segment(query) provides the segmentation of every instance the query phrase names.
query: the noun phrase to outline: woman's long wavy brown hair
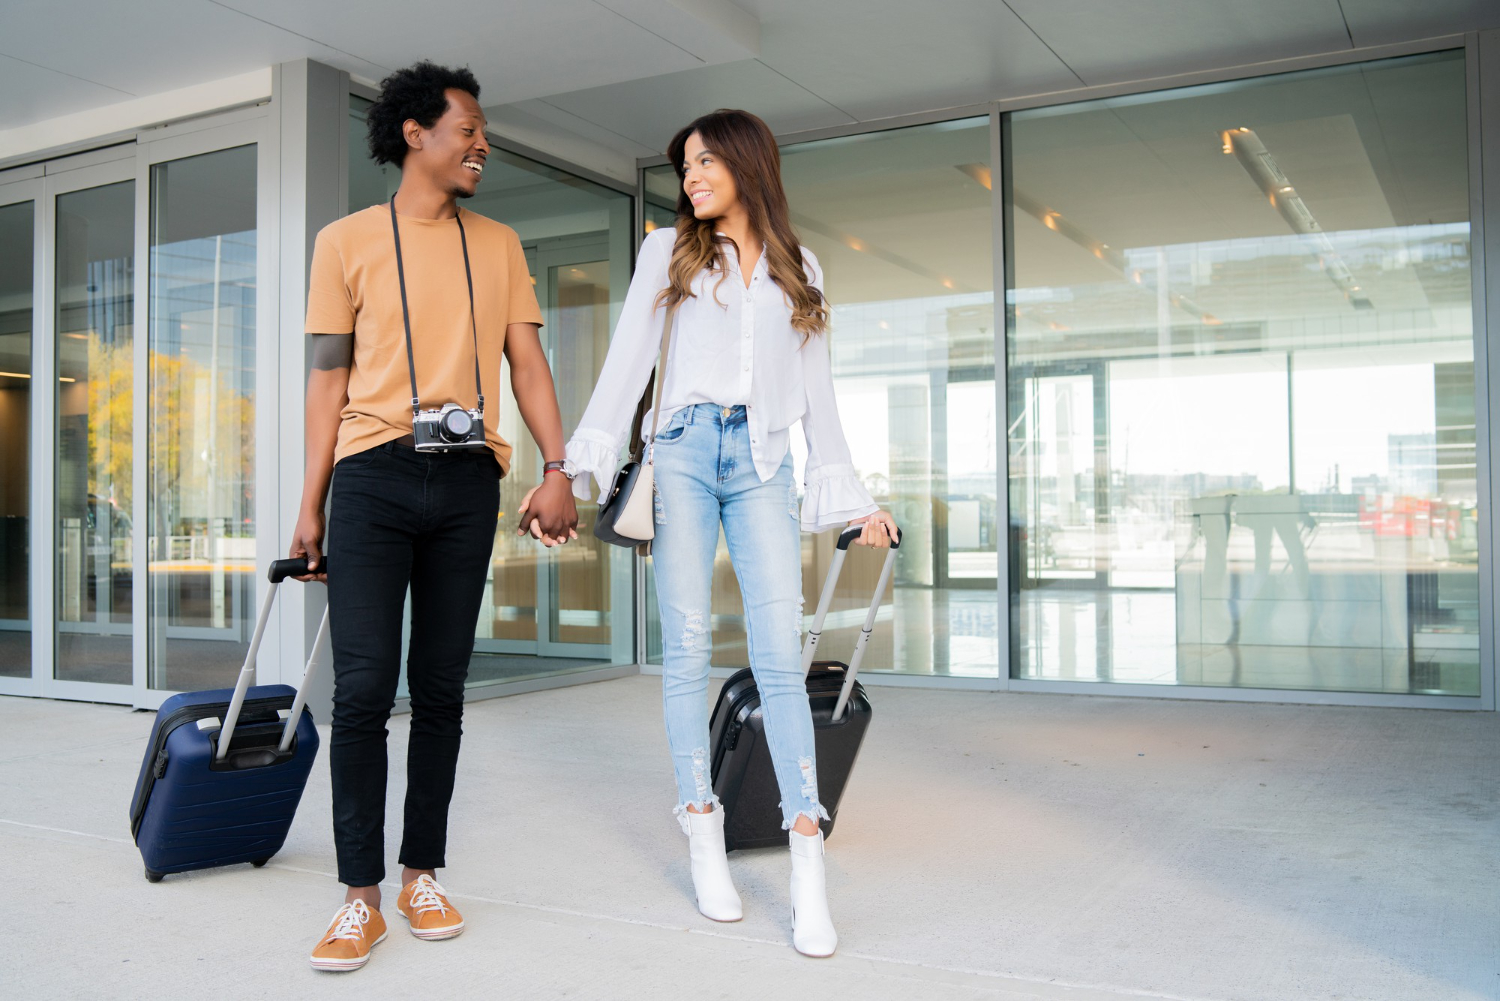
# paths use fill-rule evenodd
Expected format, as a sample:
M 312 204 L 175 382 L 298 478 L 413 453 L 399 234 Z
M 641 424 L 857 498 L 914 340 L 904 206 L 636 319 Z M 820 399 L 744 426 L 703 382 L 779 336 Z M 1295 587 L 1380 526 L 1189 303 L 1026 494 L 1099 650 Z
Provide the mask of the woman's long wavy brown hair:
M 750 225 L 763 242 L 769 275 L 784 292 L 792 308 L 791 326 L 807 338 L 826 331 L 830 314 L 825 298 L 809 281 L 796 232 L 790 222 L 788 204 L 782 183 L 779 151 L 771 131 L 759 117 L 741 110 L 721 109 L 695 120 L 674 135 L 667 152 L 679 179 L 676 226 L 678 234 L 669 266 L 669 286 L 658 296 L 658 304 L 670 307 L 692 296 L 692 280 L 703 270 L 718 271 L 721 285 L 727 274 L 722 241 L 715 236 L 715 219 L 696 219 L 690 199 L 683 189 L 686 140 L 696 132 L 705 147 L 721 159 L 736 183 L 739 202 L 747 209 Z

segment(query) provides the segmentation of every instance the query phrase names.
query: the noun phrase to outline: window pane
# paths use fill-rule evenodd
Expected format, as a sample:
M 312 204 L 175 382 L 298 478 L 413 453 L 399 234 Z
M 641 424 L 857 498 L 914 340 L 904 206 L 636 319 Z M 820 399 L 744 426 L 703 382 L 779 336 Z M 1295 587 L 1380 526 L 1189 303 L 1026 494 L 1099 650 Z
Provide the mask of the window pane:
M 155 165 L 151 170 L 148 514 L 150 687 L 175 691 L 229 687 L 244 659 L 255 619 L 254 418 L 256 303 L 256 147 L 246 146 Z
M 615 660 L 632 661 L 632 553 L 599 541 L 591 532 L 597 510 L 593 501 L 578 501 L 579 539 L 551 551 L 514 534 L 521 498 L 541 480 L 542 455 L 521 418 L 510 388 L 509 364 L 503 366 L 500 431 L 515 447 L 512 469 L 501 485 L 501 521 L 497 527 L 488 600 L 480 619 L 472 679 L 501 681 L 541 673 L 558 673 L 601 666 Z M 494 148 L 479 193 L 464 206 L 515 228 L 525 250 L 545 322 L 540 335 L 553 369 L 564 430 L 577 427 L 602 367 L 614 321 L 628 288 L 632 233 L 630 197 L 520 156 Z
M 878 503 L 893 513 L 904 533 L 892 592 L 881 611 L 862 670 L 995 678 L 999 669 L 996 572 L 1000 538 L 996 518 L 998 473 L 989 119 L 979 118 L 792 146 L 783 149 L 783 176 L 795 228 L 825 270 L 825 291 L 832 305 L 831 346 L 836 394 L 856 470 Z M 848 658 L 879 576 L 880 559 L 859 549 L 845 566 L 820 647 L 830 658 Z M 748 664 L 741 597 L 721 538 L 715 573 L 712 623 L 715 667 Z M 803 536 L 803 592 L 809 617 L 824 581 L 837 535 Z M 675 171 L 665 165 L 647 172 L 648 201 L 663 210 L 676 196 Z M 653 587 L 648 587 L 649 658 L 658 661 L 661 647 Z M 799 484 L 805 471 L 805 438 L 794 428 L 792 443 Z
M 22 202 L 0 207 L 0 676 L 25 678 L 31 675 L 29 575 L 29 447 L 31 392 L 31 351 L 34 267 L 34 203 Z
M 56 343 L 59 384 L 57 392 L 56 575 L 56 677 L 62 680 L 130 684 L 132 680 L 132 609 L 134 582 L 132 533 L 134 181 L 125 182 L 59 195 L 56 200 Z
M 1478 694 L 1478 548 L 1464 61 L 1459 51 L 1014 114 L 1010 123 L 1009 459 L 1014 558 L 1012 602 L 1017 677 L 1369 692 Z
M 541 478 L 541 455 L 521 417 L 510 388 L 509 365 L 502 369 L 502 397 L 496 410 L 500 434 L 515 447 L 511 471 L 501 483 L 501 513 L 468 683 L 487 684 L 633 662 L 633 556 L 629 552 L 599 542 L 591 533 L 596 505 L 579 501 L 580 538 L 557 550 L 515 536 L 520 500 Z M 463 207 L 515 228 L 524 249 L 545 323 L 540 334 L 553 371 L 565 431 L 577 426 L 602 366 L 613 325 L 628 287 L 633 249 L 630 196 L 499 148 L 492 148 L 479 191 Z M 385 202 L 401 182 L 398 167 L 374 165 L 364 148 L 366 100 L 351 97 L 350 212 Z

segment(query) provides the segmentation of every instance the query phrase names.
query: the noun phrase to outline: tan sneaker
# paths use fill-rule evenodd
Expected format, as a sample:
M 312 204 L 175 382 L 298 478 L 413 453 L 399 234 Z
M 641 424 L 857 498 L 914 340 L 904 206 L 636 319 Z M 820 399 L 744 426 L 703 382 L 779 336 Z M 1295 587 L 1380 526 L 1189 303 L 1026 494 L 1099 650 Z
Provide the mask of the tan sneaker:
M 388 931 L 379 910 L 371 910 L 363 900 L 346 904 L 337 912 L 327 932 L 312 952 L 310 958 L 311 965 L 316 969 L 332 971 L 346 971 L 358 969 L 367 962 L 373 946 L 384 940 Z
M 462 917 L 447 899 L 443 888 L 429 875 L 423 874 L 405 886 L 398 897 L 397 910 L 408 920 L 412 935 L 425 940 L 439 940 L 455 937 L 463 931 L 464 921 Z

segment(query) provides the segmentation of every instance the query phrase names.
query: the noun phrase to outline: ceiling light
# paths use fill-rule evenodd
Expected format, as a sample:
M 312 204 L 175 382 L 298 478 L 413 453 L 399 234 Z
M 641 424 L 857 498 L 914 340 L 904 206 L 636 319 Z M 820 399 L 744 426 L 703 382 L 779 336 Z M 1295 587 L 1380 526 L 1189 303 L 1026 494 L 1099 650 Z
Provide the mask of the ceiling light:
M 978 163 L 956 165 L 958 170 L 988 190 L 992 190 L 992 176 L 991 169 L 986 165 Z
M 25 379 L 30 379 L 33 377 L 28 373 L 23 373 L 4 371 L 0 371 L 0 377 L 7 377 Z M 73 383 L 77 381 L 74 377 L 59 377 L 59 382 L 69 383 Z
M 1308 238 L 1315 247 L 1317 260 L 1327 276 L 1350 300 L 1356 308 L 1372 308 L 1369 300 L 1358 294 L 1360 288 L 1338 251 L 1259 137 L 1248 129 L 1241 127 L 1231 136 L 1225 133 L 1232 151 L 1246 172 L 1267 197 L 1295 234 Z

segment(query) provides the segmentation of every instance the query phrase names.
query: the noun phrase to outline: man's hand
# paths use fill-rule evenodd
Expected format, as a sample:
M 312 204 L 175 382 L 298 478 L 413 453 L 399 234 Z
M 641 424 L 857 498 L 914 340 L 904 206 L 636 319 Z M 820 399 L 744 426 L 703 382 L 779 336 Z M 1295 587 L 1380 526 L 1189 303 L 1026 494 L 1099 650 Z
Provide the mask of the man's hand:
M 576 539 L 577 511 L 567 478 L 555 474 L 544 478 L 543 482 L 525 495 L 520 506 L 521 518 L 517 532 L 518 536 L 529 533 L 549 548 L 563 544 L 570 539 Z
M 305 511 L 299 517 L 295 527 L 291 546 L 288 555 L 292 558 L 307 557 L 309 564 L 309 568 L 315 570 L 322 565 L 321 545 L 324 532 L 324 517 L 321 511 Z M 293 578 L 305 582 L 316 580 L 327 583 L 327 573 L 315 573 Z
M 512 390 L 519 412 L 543 457 L 560 457 L 565 453 L 561 418 L 550 368 L 540 340 L 538 324 L 532 323 L 510 323 L 507 328 L 504 352 L 510 365 Z M 518 535 L 530 533 L 550 548 L 576 537 L 577 514 L 569 482 L 564 475 L 544 473 L 542 484 L 525 495 L 520 508 L 521 518 Z

